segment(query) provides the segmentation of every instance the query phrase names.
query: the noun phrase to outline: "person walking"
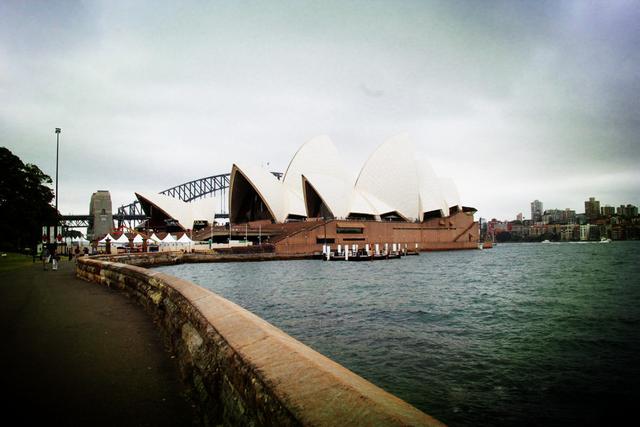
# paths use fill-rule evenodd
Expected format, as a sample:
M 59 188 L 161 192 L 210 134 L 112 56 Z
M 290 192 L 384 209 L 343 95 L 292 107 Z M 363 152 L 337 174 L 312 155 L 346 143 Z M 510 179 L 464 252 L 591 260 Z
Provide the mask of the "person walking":
M 52 271 L 57 271 L 58 267 L 59 255 L 56 251 L 54 251 L 51 256 L 52 260 Z
M 49 262 L 50 254 L 47 246 L 44 246 L 42 251 L 41 256 L 43 266 L 43 270 L 47 271 L 48 270 L 47 265 Z

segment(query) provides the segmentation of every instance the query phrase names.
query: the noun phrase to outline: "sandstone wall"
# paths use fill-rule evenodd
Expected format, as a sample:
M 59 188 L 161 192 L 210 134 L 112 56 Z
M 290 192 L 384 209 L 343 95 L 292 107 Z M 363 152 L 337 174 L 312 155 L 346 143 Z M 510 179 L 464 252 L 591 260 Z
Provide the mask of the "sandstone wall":
M 135 299 L 152 314 L 180 364 L 183 377 L 192 390 L 192 396 L 197 402 L 203 422 L 207 425 L 289 426 L 294 425 L 323 426 L 368 426 L 443 425 L 436 420 L 311 349 L 255 315 L 212 292 L 187 281 L 135 265 L 156 265 L 183 262 L 207 262 L 198 254 L 161 253 L 157 254 L 109 256 L 102 259 L 84 257 L 77 260 L 77 274 L 80 278 L 118 289 Z M 274 258 L 275 254 L 259 254 Z

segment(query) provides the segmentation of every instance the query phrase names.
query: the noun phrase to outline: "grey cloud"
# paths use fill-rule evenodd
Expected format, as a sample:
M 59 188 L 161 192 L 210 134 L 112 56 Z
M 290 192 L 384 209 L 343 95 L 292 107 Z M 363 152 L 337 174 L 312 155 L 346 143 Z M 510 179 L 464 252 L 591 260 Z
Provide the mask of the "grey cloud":
M 470 204 L 477 204 L 483 216 L 506 217 L 527 209 L 529 198 L 559 200 L 572 194 L 553 185 L 565 177 L 603 176 L 613 170 L 624 174 L 634 170 L 640 155 L 637 145 L 639 44 L 638 13 L 633 4 L 568 2 L 348 2 L 250 4 L 152 2 L 55 3 L 3 2 L 0 6 L 0 93 L 5 101 L 0 107 L 0 139 L 8 146 L 51 173 L 52 128 L 62 126 L 65 145 L 61 193 L 63 211 L 86 210 L 88 196 L 97 189 L 109 189 L 121 198 L 142 187 L 156 191 L 197 177 L 227 171 L 234 159 L 266 163 L 282 170 L 299 145 L 319 133 L 332 137 L 355 172 L 371 151 L 386 138 L 406 130 L 428 156 L 439 174 L 453 176 Z M 638 203 L 638 182 L 584 180 L 600 192 L 615 184 L 618 202 Z M 572 181 L 576 193 L 589 190 L 577 178 Z

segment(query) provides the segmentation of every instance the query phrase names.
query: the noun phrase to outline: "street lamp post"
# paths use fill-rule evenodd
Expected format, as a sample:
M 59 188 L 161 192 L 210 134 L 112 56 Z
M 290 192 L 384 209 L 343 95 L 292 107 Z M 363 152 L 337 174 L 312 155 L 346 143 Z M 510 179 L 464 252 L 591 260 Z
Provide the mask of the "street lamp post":
M 61 132 L 61 128 L 55 128 L 56 140 L 57 141 L 56 146 L 56 176 L 55 201 L 56 217 L 56 221 L 54 227 L 54 241 L 58 240 L 57 239 L 58 233 L 58 202 L 59 198 L 58 187 L 58 168 L 59 160 L 58 162 L 59 154 L 59 135 Z

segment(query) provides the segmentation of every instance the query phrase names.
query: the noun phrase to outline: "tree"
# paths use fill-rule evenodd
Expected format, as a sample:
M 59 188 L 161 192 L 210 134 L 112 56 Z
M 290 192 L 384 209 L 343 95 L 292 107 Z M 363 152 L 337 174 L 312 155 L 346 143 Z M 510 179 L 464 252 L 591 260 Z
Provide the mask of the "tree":
M 61 232 L 63 237 L 74 238 L 82 238 L 84 237 L 83 233 L 77 230 L 72 230 L 66 229 Z
M 58 217 L 58 213 L 51 204 L 54 196 L 53 191 L 46 185 L 52 183 L 51 178 L 40 170 L 35 164 L 25 164 L 7 148 L 0 146 L 0 248 L 11 250 L 19 250 L 29 246 L 34 248 L 40 238 L 41 226 L 54 224 Z

